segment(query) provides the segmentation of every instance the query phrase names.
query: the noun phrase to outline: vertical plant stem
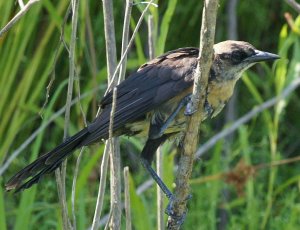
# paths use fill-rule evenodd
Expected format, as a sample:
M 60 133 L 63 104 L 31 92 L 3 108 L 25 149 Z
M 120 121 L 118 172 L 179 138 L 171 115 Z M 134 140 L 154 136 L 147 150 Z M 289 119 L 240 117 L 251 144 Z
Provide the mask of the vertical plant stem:
M 164 194 L 158 185 L 157 186 L 157 229 L 160 230 L 161 230 L 165 229 L 164 222 Z M 163 178 L 163 166 L 162 168 L 163 161 L 163 157 L 161 149 L 161 147 L 159 147 L 156 153 L 156 167 L 157 175 L 161 178 Z
M 126 230 L 130 230 L 132 229 L 131 218 L 131 210 L 130 201 L 129 182 L 130 184 L 129 177 L 129 167 L 127 166 L 125 167 L 124 168 L 124 172 L 123 170 L 124 176 L 124 190 L 125 196 L 125 208 L 126 226 Z
M 120 171 L 120 157 L 119 138 L 113 138 L 112 140 L 114 148 L 114 152 L 110 148 L 111 170 L 111 207 L 112 215 L 110 223 L 110 227 L 113 229 L 119 229 L 121 220 L 121 194 Z M 117 63 L 116 53 L 115 30 L 114 26 L 113 9 L 113 5 L 112 1 L 107 0 L 103 0 L 104 27 L 105 32 L 106 52 L 107 61 L 108 79 L 108 84 L 114 86 L 117 84 L 117 80 L 111 79 L 115 71 Z M 99 220 L 100 216 L 97 217 Z M 105 147 L 108 149 L 108 146 Z M 108 142 L 105 143 L 108 144 Z
M 74 173 L 72 187 L 72 193 L 71 197 L 72 209 L 73 225 L 73 229 L 76 230 L 76 225 L 77 227 L 76 220 L 75 204 L 76 190 L 76 185 L 79 169 L 80 162 L 82 157 L 82 154 L 84 150 L 84 146 L 83 148 L 81 148 L 79 155 L 77 159 L 75 168 Z
M 183 146 L 177 174 L 176 179 L 176 186 L 174 196 L 170 201 L 169 208 L 171 216 L 168 219 L 168 229 L 180 229 L 180 226 L 183 222 L 186 212 L 186 205 L 189 194 L 189 186 L 188 182 L 191 175 L 194 157 L 198 140 L 199 127 L 202 119 L 202 110 L 200 109 L 189 118 L 187 118 L 187 127 L 185 136 L 183 142 Z M 200 37 L 200 41 L 199 60 L 196 71 L 194 75 L 194 81 L 193 94 L 191 102 L 192 107 L 192 111 L 197 111 L 198 108 L 203 108 L 206 96 L 208 77 L 212 62 L 213 48 L 215 32 L 218 0 L 205 0 L 203 9 L 201 30 Z M 199 126 L 195 126 L 195 124 L 199 124 Z
M 104 151 L 100 168 L 100 179 L 98 191 L 96 206 L 94 214 L 93 221 L 92 225 L 91 230 L 95 230 L 98 229 L 99 223 L 100 218 L 102 209 L 104 196 L 105 192 L 106 182 L 107 169 L 109 156 L 109 146 L 108 141 L 106 141 Z
M 114 82 L 119 69 L 120 69 L 121 66 L 132 44 L 140 26 L 144 18 L 144 17 L 150 6 L 151 5 L 152 5 L 154 0 L 151 0 L 151 1 L 147 3 L 147 5 L 143 11 L 140 17 L 134 30 L 130 40 L 129 41 L 124 53 L 121 57 L 121 58 L 117 66 L 116 67 L 115 71 L 112 76 L 111 81 L 108 85 L 107 89 L 105 93 L 106 95 L 110 90 L 113 85 L 113 81 Z
M 24 16 L 29 9 L 36 3 L 40 1 L 41 0 L 29 0 L 21 9 L 6 25 L 0 30 L 0 37 L 1 37 L 16 23 L 20 20 L 22 16 Z
M 125 11 L 123 28 L 122 43 L 121 58 L 124 54 L 124 61 L 121 63 L 119 75 L 118 84 L 123 80 L 124 80 L 126 71 L 127 60 L 127 56 L 126 49 L 128 45 L 129 36 L 130 22 L 131 13 L 133 2 L 133 0 L 126 0 L 126 6 Z
M 154 38 L 155 40 L 154 35 L 154 20 L 152 15 L 149 15 L 148 18 L 148 46 L 149 54 L 149 58 L 152 59 L 155 57 Z
M 111 229 L 119 229 L 121 221 L 121 194 L 120 171 L 120 157 L 119 138 L 112 138 L 110 145 L 111 145 L 110 152 L 110 163 L 111 195 L 111 210 L 112 214 L 110 224 Z M 117 61 L 115 35 L 115 31 L 113 13 L 113 5 L 112 1 L 108 0 L 103 0 L 104 25 L 105 30 L 106 52 L 107 59 L 108 79 L 108 83 L 114 86 L 117 84 L 117 80 L 113 80 L 112 77 L 115 71 L 117 65 Z
M 72 0 L 72 29 L 70 45 L 69 62 L 69 71 L 68 90 L 67 95 L 65 115 L 64 134 L 64 141 L 68 136 L 68 132 L 70 120 L 70 111 L 72 98 L 74 78 L 75 72 L 75 56 L 76 36 L 77 32 L 78 14 L 78 10 L 79 0 Z M 56 177 L 58 185 L 58 193 L 60 197 L 62 209 L 64 229 L 72 229 L 72 226 L 69 217 L 68 213 L 66 197 L 65 182 L 66 171 L 67 161 L 65 160 L 62 165 L 61 168 L 56 170 Z
M 161 230 L 165 228 L 164 223 L 164 205 L 163 198 L 164 200 L 164 195 L 162 191 L 158 185 L 157 186 L 157 230 Z M 148 44 L 149 56 L 150 60 L 154 58 L 155 57 L 154 40 L 155 39 L 153 34 L 154 30 L 154 25 L 153 16 L 149 14 L 148 19 Z M 161 148 L 160 146 L 157 150 L 156 155 L 156 169 L 157 175 L 161 178 L 163 178 L 163 167 L 162 169 L 163 158 Z

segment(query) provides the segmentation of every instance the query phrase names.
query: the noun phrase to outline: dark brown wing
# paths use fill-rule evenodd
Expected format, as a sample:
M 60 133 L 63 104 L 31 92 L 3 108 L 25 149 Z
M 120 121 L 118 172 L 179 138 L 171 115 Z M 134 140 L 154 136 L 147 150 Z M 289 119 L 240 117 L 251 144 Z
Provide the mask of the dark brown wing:
M 197 64 L 198 50 L 197 48 L 182 48 L 167 53 L 143 65 L 139 70 L 117 86 L 117 102 L 114 120 L 114 131 L 115 131 L 123 127 L 126 123 L 134 121 L 145 115 L 148 112 L 154 109 L 182 92 L 193 84 L 192 76 Z M 112 94 L 111 92 L 106 95 L 101 102 L 102 113 L 88 126 L 89 134 L 82 144 L 87 145 L 101 138 L 107 139 L 108 135 L 108 131 L 112 101 Z

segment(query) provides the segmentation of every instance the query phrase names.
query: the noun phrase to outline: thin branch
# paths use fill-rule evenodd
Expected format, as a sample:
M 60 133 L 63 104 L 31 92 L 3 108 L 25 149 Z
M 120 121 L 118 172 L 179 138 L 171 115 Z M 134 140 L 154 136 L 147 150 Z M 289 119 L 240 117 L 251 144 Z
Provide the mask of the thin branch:
M 76 189 L 76 185 L 79 169 L 80 164 L 82 156 L 83 150 L 84 152 L 84 147 L 82 147 L 79 154 L 77 159 L 75 168 L 74 173 L 72 187 L 71 199 L 72 209 L 73 225 L 73 229 L 77 230 L 76 229 L 76 225 L 77 227 L 76 220 L 75 205 Z
M 71 5 L 72 3 L 72 21 L 71 26 L 72 28 L 70 45 L 69 62 L 69 68 L 68 87 L 66 103 L 65 117 L 64 130 L 64 141 L 67 139 L 70 120 L 70 111 L 73 92 L 73 88 L 75 72 L 75 58 L 76 36 L 77 32 L 78 14 L 78 10 L 79 0 L 72 0 Z M 62 209 L 64 229 L 73 229 L 69 218 L 66 197 L 66 191 L 65 182 L 66 174 L 67 160 L 64 160 L 61 166 L 61 168 L 56 170 L 56 175 L 57 183 L 63 183 L 60 185 L 58 185 L 59 192 Z
M 24 4 L 22 0 L 18 0 L 19 5 L 21 9 L 23 9 L 25 5 Z
M 91 225 L 91 230 L 95 230 L 98 229 L 99 223 L 98 224 L 102 209 L 104 196 L 105 192 L 106 182 L 107 169 L 109 156 L 109 148 L 108 141 L 106 141 L 105 147 L 101 164 L 100 171 L 100 181 L 98 191 L 96 206 L 94 215 L 93 220 L 92 227 Z
M 62 43 L 69 54 L 69 49 L 66 44 L 64 40 L 64 29 L 67 22 L 68 17 L 71 12 L 71 3 L 70 3 L 67 10 L 65 15 L 61 27 L 60 38 L 58 42 L 57 47 L 55 50 L 53 63 L 49 74 L 51 77 L 49 82 L 46 88 L 46 91 L 45 100 L 42 107 L 39 112 L 39 115 L 42 117 L 43 112 L 48 102 L 50 95 L 50 91 L 54 82 L 56 77 L 56 73 L 55 70 L 57 61 Z
M 160 230 L 165 229 L 164 222 L 164 194 L 158 185 L 157 186 L 157 192 L 156 190 L 157 196 L 157 229 Z M 149 58 L 150 60 L 154 58 L 155 57 L 154 40 L 154 23 L 153 16 L 149 15 L 147 20 L 148 24 L 148 42 Z M 159 147 L 156 152 L 156 169 L 157 175 L 161 178 L 163 178 L 163 157 L 161 147 Z
M 92 225 L 92 229 L 98 229 L 99 221 L 102 209 L 103 201 L 103 194 L 105 189 L 106 181 L 106 177 L 102 176 L 107 174 L 107 168 L 109 153 L 110 151 L 111 159 L 111 211 L 113 221 L 120 219 L 120 212 L 118 210 L 114 210 L 115 205 L 112 201 L 113 200 L 120 200 L 120 186 L 117 178 L 118 176 L 118 162 L 120 158 L 117 156 L 120 154 L 119 151 L 118 139 L 111 140 L 112 136 L 111 134 L 109 140 L 110 141 L 106 141 L 105 148 L 105 156 L 103 156 L 101 167 L 101 173 L 97 202 L 95 210 L 94 217 Z M 116 56 L 116 52 L 115 31 L 113 13 L 113 5 L 112 1 L 106 0 L 102 0 L 103 4 L 104 26 L 106 49 L 107 68 L 108 78 L 108 84 L 116 85 L 116 83 L 112 78 L 113 73 L 115 72 L 117 59 Z M 110 132 L 112 132 L 113 126 L 111 126 L 112 120 L 110 120 Z M 100 106 L 97 113 L 97 117 L 100 112 Z M 112 197 L 112 193 L 118 196 L 116 197 Z M 113 117 L 113 113 L 111 113 L 111 118 Z M 115 149 L 117 151 L 112 151 Z M 119 201 L 116 203 L 120 203 Z M 114 108 L 111 109 L 114 110 Z
M 123 63 L 122 63 L 120 67 L 120 71 L 119 75 L 118 84 L 123 80 L 125 79 L 126 68 L 127 62 L 127 53 L 125 53 L 126 49 L 126 48 L 128 45 L 129 32 L 130 24 L 130 20 L 133 2 L 133 0 L 126 0 L 126 4 L 125 11 L 123 28 L 122 43 L 121 56 L 125 54 Z
M 150 15 L 148 17 L 148 44 L 149 56 L 150 60 L 154 58 L 155 58 L 154 40 L 154 22 L 153 17 L 154 16 Z
M 75 168 L 74 173 L 72 186 L 71 199 L 72 212 L 73 220 L 73 228 L 76 230 L 76 225 L 77 227 L 76 221 L 75 204 L 76 190 L 76 186 L 79 169 L 80 164 L 82 156 L 83 150 L 84 152 L 84 147 L 82 147 L 78 156 L 77 159 Z M 87 127 L 87 124 L 86 117 L 83 110 L 82 105 L 80 101 L 81 94 L 80 91 L 80 84 L 77 72 L 76 75 L 76 86 L 78 93 L 77 97 L 78 99 L 80 109 L 83 119 L 85 127 Z
M 197 159 L 200 157 L 207 151 L 214 146 L 217 142 L 233 132 L 237 129 L 242 125 L 247 122 L 252 118 L 256 116 L 260 113 L 276 104 L 281 100 L 287 97 L 300 86 L 300 77 L 299 77 L 295 79 L 282 91 L 282 93 L 281 94 L 277 96 L 270 99 L 259 106 L 254 108 L 249 112 L 237 120 L 229 127 L 223 130 L 211 138 L 198 149 L 195 155 L 195 159 Z
M 126 230 L 130 230 L 132 229 L 131 218 L 131 213 L 130 198 L 130 194 L 129 187 L 130 189 L 129 182 L 130 184 L 129 177 L 129 167 L 127 166 L 125 167 L 124 168 L 124 172 L 123 170 L 124 176 L 124 186 L 125 206 L 124 204 L 125 208 Z
M 110 155 L 111 177 L 111 215 L 110 224 L 109 222 L 110 229 L 120 229 L 121 221 L 121 193 L 120 170 L 120 159 L 119 138 L 113 138 L 114 116 L 116 108 L 117 93 L 117 89 L 116 86 L 113 90 L 113 96 L 112 107 L 110 116 L 109 131 L 109 135 Z
M 99 228 L 99 223 L 102 209 L 104 196 L 105 192 L 106 182 L 107 169 L 109 156 L 109 152 L 114 150 L 110 150 L 110 148 L 115 148 L 114 144 L 112 140 L 113 132 L 113 122 L 116 104 L 116 96 L 117 90 L 118 89 L 114 88 L 113 95 L 113 99 L 112 108 L 110 116 L 109 133 L 109 138 L 107 142 L 106 140 L 105 147 L 103 158 L 101 163 L 100 176 L 100 181 L 98 191 L 97 201 L 94 216 L 92 225 L 91 230 L 95 230 Z M 111 216 L 113 213 L 113 209 L 110 210 Z M 108 219 L 111 220 L 112 217 Z
M 13 25 L 17 23 L 26 12 L 36 3 L 40 1 L 41 0 L 29 0 L 25 6 L 23 3 L 23 8 L 21 4 L 20 3 L 21 10 L 6 24 L 0 31 L 0 37 L 4 35 Z
M 179 229 L 183 222 L 186 211 L 187 196 L 189 198 L 189 186 L 188 182 L 192 171 L 194 156 L 196 149 L 198 138 L 199 126 L 195 126 L 194 124 L 200 124 L 203 116 L 202 109 L 195 113 L 191 117 L 187 119 L 187 128 L 183 143 L 176 180 L 176 186 L 174 196 L 170 201 L 168 209 L 170 215 L 168 219 L 168 229 Z M 209 73 L 212 64 L 213 48 L 215 32 L 216 20 L 218 4 L 218 0 L 205 0 L 204 3 L 202 18 L 202 22 L 200 38 L 199 60 L 196 71 L 194 75 L 194 81 L 193 94 L 191 102 L 191 111 L 195 111 L 199 108 L 203 108 L 206 96 L 206 91 Z
M 111 188 L 110 192 L 111 196 L 111 215 L 110 224 L 109 224 L 112 229 L 119 229 L 121 221 L 121 190 L 120 173 L 121 169 L 120 164 L 120 155 L 119 138 L 113 138 L 112 133 L 111 134 L 109 143 L 110 145 L 110 178 L 111 182 L 110 184 Z M 113 12 L 113 2 L 109 0 L 103 0 L 104 29 L 105 33 L 106 53 L 107 61 L 108 83 L 115 87 L 117 83 L 117 79 L 113 79 L 112 76 L 116 70 L 117 62 L 114 21 Z M 113 132 L 112 120 L 110 122 L 110 132 Z M 112 119 L 114 115 L 114 111 L 111 111 L 111 118 Z
M 65 198 L 65 194 L 61 193 L 64 191 L 62 179 L 61 174 L 59 169 L 55 170 L 56 181 L 57 183 L 57 188 L 59 200 L 61 207 L 62 211 L 63 225 L 63 229 L 65 230 L 72 229 L 71 223 L 69 218 L 68 216 L 67 207 L 67 203 Z
M 96 86 L 97 84 L 97 73 L 98 69 L 97 62 L 98 62 L 96 54 L 95 41 L 94 39 L 96 38 L 92 27 L 90 11 L 90 6 L 88 3 L 86 6 L 86 26 L 87 36 L 88 42 L 87 42 L 90 55 L 91 62 L 91 66 L 92 80 L 93 86 Z M 92 115 L 95 115 L 97 111 L 97 95 L 96 93 L 93 97 L 92 102 Z
M 75 55 L 76 39 L 77 33 L 78 13 L 78 7 L 79 3 L 78 0 L 72 0 L 72 29 L 70 45 L 69 62 L 69 70 L 68 87 L 66 105 L 65 117 L 64 132 L 64 138 L 65 140 L 68 136 L 68 132 L 70 120 L 70 111 L 73 92 L 73 88 L 75 72 Z
M 111 81 L 108 85 L 107 89 L 105 93 L 106 94 L 111 90 L 112 84 L 112 83 L 116 77 L 117 74 L 131 46 L 137 33 L 140 26 L 148 9 L 154 0 L 151 0 L 147 5 L 145 9 L 143 11 L 134 30 L 130 40 L 128 43 L 128 45 L 125 50 L 125 51 L 120 60 L 118 64 L 112 77 Z
M 156 194 L 157 192 L 157 228 L 158 230 L 162 230 L 165 229 L 164 218 L 164 194 L 160 187 L 157 185 L 156 184 L 157 189 Z M 156 169 L 157 175 L 161 178 L 163 178 L 163 155 L 161 147 L 160 146 L 157 150 L 156 155 Z
M 294 9 L 300 14 L 300 4 L 298 3 L 294 0 L 285 0 L 287 3 L 289 5 Z

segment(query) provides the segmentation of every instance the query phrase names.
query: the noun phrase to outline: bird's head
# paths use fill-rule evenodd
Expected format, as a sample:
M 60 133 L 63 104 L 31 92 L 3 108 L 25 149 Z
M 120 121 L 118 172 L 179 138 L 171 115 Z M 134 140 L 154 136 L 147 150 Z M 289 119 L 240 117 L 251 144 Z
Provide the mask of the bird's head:
M 221 42 L 214 45 L 214 61 L 212 66 L 213 70 L 219 73 L 218 76 L 222 78 L 222 80 L 226 79 L 227 80 L 236 80 L 240 78 L 242 73 L 247 69 L 254 65 L 254 64 L 262 61 L 266 61 L 278 59 L 279 57 L 278 55 L 258 50 L 250 44 L 246 42 L 240 41 L 235 41 L 230 40 Z M 221 77 L 219 74 L 221 73 Z

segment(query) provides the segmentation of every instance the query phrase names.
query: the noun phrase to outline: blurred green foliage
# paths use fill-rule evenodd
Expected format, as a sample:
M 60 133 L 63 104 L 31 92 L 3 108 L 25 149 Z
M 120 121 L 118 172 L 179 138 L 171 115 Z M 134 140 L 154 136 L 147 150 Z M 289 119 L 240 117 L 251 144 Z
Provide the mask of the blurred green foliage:
M 247 165 L 271 162 L 299 155 L 299 113 L 300 109 L 299 92 L 295 92 L 292 96 L 278 103 L 275 107 L 260 114 L 239 129 L 230 146 L 230 153 L 224 160 L 225 143 L 221 141 L 200 160 L 195 163 L 191 184 L 193 197 L 189 204 L 189 210 L 183 229 L 298 229 L 300 224 L 299 176 L 300 170 L 296 163 L 277 167 L 265 168 L 256 172 L 255 176 L 247 179 L 241 193 L 231 184 L 223 180 L 213 180 L 203 183 L 197 182 L 197 178 L 221 173 L 234 168 L 242 158 Z M 68 5 L 68 1 L 54 1 L 44 0 L 34 5 L 18 23 L 0 39 L 0 165 L 3 165 L 14 150 L 20 147 L 35 130 L 50 119 L 65 103 L 68 72 L 68 52 L 60 44 L 61 27 Z M 288 12 L 296 19 L 296 13 L 282 1 L 266 0 L 264 1 L 239 1 L 237 9 L 238 36 L 240 40 L 248 41 L 258 48 L 279 54 L 282 58 L 272 67 L 268 64 L 259 65 L 246 73 L 240 86 L 236 111 L 239 117 L 255 106 L 280 93 L 284 87 L 297 76 L 300 58 L 299 35 L 286 24 L 283 13 Z M 15 196 L 4 191 L 4 184 L 12 174 L 36 158 L 38 154 L 44 153 L 62 141 L 64 117 L 60 116 L 38 135 L 31 144 L 26 147 L 0 178 L 0 229 L 62 229 L 62 224 L 54 176 L 46 178 L 39 184 L 29 190 Z M 87 5 L 80 1 L 78 37 L 76 55 L 77 70 L 81 93 L 88 93 L 81 103 L 89 121 L 94 118 L 97 108 L 97 103 L 104 91 L 106 84 L 106 65 L 102 7 L 99 1 L 89 1 Z M 159 8 L 150 7 L 154 19 L 156 56 L 167 50 L 185 46 L 198 46 L 201 21 L 202 4 L 198 1 L 169 0 L 171 1 L 158 1 Z M 122 151 L 122 165 L 129 165 L 132 173 L 130 193 L 134 229 L 156 229 L 156 193 L 154 185 L 141 195 L 136 195 L 136 187 L 149 177 L 136 162 L 144 141 L 133 138 L 123 138 L 121 147 Z M 86 149 L 81 163 L 76 192 L 77 229 L 85 229 L 90 226 L 94 210 L 98 185 L 98 171 L 103 149 L 102 145 Z M 147 25 L 145 20 L 129 56 L 128 73 L 132 72 L 147 59 Z M 228 23 L 227 1 L 220 1 L 216 41 L 226 40 Z M 164 148 L 164 178 L 170 186 L 174 180 L 174 152 L 169 142 Z M 201 128 L 201 144 L 220 130 L 225 119 L 223 114 L 215 119 L 207 121 Z M 122 34 L 124 3 L 120 1 L 114 1 L 114 7 L 117 47 L 120 51 Z M 19 9 L 13 1 L 0 1 L 1 29 Z M 72 108 L 71 135 L 83 127 L 83 119 L 80 112 L 80 108 L 78 104 Z M 67 198 L 70 194 L 75 157 L 71 157 L 68 164 Z M 140 4 L 133 7 L 131 25 L 133 29 L 145 5 Z M 46 100 L 46 88 L 52 77 L 56 77 L 49 91 L 50 98 L 43 111 L 42 106 Z M 70 19 L 64 26 L 64 39 L 68 45 L 70 38 Z M 106 195 L 104 214 L 109 212 L 109 194 Z M 298 18 L 294 23 L 295 28 L 300 28 L 300 22 Z M 96 93 L 92 90 L 96 88 L 100 89 Z M 42 117 L 38 114 L 42 111 Z

